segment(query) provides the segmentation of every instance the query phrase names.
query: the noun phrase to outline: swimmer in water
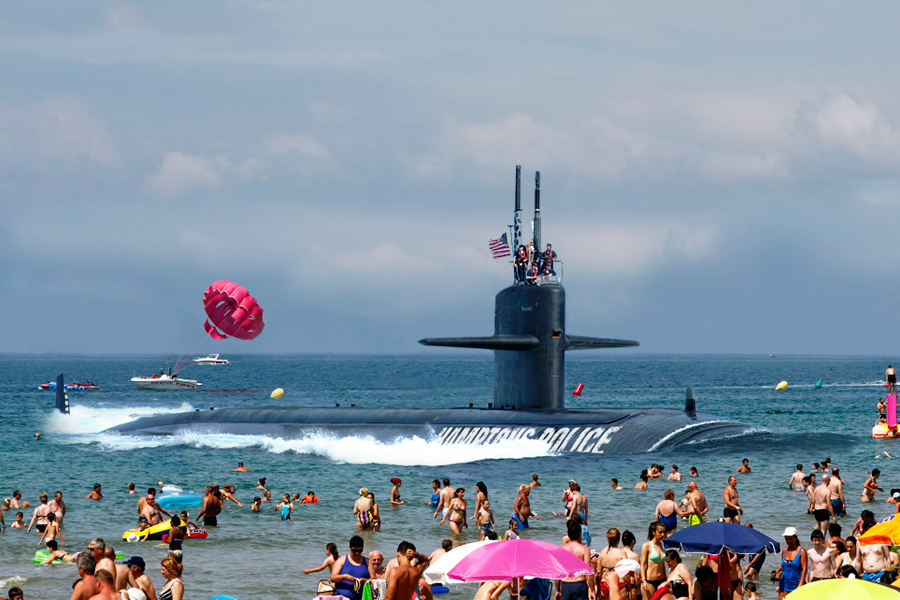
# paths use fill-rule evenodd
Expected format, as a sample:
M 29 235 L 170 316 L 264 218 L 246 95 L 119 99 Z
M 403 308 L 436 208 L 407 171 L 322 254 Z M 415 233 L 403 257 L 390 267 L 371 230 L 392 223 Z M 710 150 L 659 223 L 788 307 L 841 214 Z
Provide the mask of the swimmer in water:
M 405 504 L 405 501 L 401 500 L 399 489 L 402 483 L 402 479 L 395 477 L 390 480 L 393 485 L 393 487 L 390 492 L 390 504 Z
M 788 488 L 794 491 L 801 492 L 807 490 L 803 480 L 806 476 L 802 469 L 803 469 L 803 465 L 799 463 L 796 466 L 796 471 L 791 476 L 788 483 Z
M 875 502 L 875 495 L 876 491 L 885 491 L 877 485 L 877 479 L 880 475 L 880 469 L 873 469 L 870 476 L 866 481 L 864 485 L 864 489 L 861 495 L 861 502 Z
M 245 467 L 243 462 L 239 462 L 236 468 L 232 469 L 231 470 L 231 471 L 244 472 L 250 472 L 248 471 L 250 470 Z

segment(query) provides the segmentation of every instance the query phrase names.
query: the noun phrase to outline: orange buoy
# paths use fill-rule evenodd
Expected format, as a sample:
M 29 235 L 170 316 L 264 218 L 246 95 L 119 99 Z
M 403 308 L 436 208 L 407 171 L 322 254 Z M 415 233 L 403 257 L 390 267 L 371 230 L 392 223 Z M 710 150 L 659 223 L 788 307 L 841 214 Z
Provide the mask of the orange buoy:
M 575 396 L 580 396 L 584 386 L 581 382 L 576 387 L 572 394 Z

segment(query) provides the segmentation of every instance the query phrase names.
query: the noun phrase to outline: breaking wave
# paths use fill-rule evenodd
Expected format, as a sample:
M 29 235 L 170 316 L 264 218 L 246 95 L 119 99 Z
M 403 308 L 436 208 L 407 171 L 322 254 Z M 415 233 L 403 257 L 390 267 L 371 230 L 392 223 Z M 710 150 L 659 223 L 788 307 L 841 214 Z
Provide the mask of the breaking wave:
M 435 439 L 428 439 L 418 436 L 401 437 L 391 441 L 382 441 L 371 436 L 359 435 L 340 436 L 330 432 L 312 431 L 299 438 L 288 439 L 274 436 L 202 433 L 186 430 L 173 435 L 142 435 L 136 436 L 105 432 L 109 428 L 142 416 L 190 411 L 194 408 L 185 402 L 178 408 L 140 407 L 99 408 L 78 406 L 72 407 L 70 416 L 57 413 L 50 415 L 47 431 L 57 434 L 62 443 L 96 445 L 101 451 L 124 451 L 145 448 L 183 446 L 195 448 L 225 449 L 255 447 L 275 454 L 292 453 L 323 457 L 340 463 L 359 464 L 389 464 L 401 466 L 458 464 L 495 459 L 515 459 L 551 456 L 550 447 L 546 442 L 537 440 L 512 440 L 486 444 L 442 444 Z

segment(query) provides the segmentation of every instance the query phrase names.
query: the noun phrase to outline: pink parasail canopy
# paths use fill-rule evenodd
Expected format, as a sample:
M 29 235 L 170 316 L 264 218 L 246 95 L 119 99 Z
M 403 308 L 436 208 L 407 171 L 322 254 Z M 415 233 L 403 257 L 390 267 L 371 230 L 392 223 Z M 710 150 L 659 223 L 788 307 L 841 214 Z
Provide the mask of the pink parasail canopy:
M 548 579 L 560 579 L 593 574 L 592 567 L 564 549 L 547 542 L 520 538 L 512 540 L 501 541 L 478 548 L 461 560 L 448 574 L 449 578 L 465 581 L 509 581 L 516 577 L 538 577 Z
M 220 340 L 232 337 L 244 340 L 251 340 L 257 337 L 262 331 L 264 327 L 263 318 L 263 309 L 258 304 L 256 300 L 246 289 L 231 281 L 225 280 L 219 280 L 210 285 L 205 292 L 203 301 L 208 320 L 204 322 L 204 328 L 212 338 Z

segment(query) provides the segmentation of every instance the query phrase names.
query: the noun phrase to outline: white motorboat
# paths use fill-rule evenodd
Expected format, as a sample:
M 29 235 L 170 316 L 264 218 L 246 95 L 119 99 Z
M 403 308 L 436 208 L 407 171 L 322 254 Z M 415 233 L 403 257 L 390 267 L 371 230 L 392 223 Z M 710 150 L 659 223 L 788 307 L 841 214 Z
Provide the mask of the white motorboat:
M 193 362 L 198 364 L 215 365 L 226 365 L 230 363 L 227 359 L 219 358 L 219 354 L 210 354 L 204 357 L 198 357 L 193 359 Z
M 203 384 L 198 382 L 197 380 L 181 378 L 176 374 L 172 375 L 162 373 L 158 373 L 148 377 L 140 377 L 136 376 L 132 377 L 130 381 L 139 389 L 152 390 L 191 390 L 200 388 Z

